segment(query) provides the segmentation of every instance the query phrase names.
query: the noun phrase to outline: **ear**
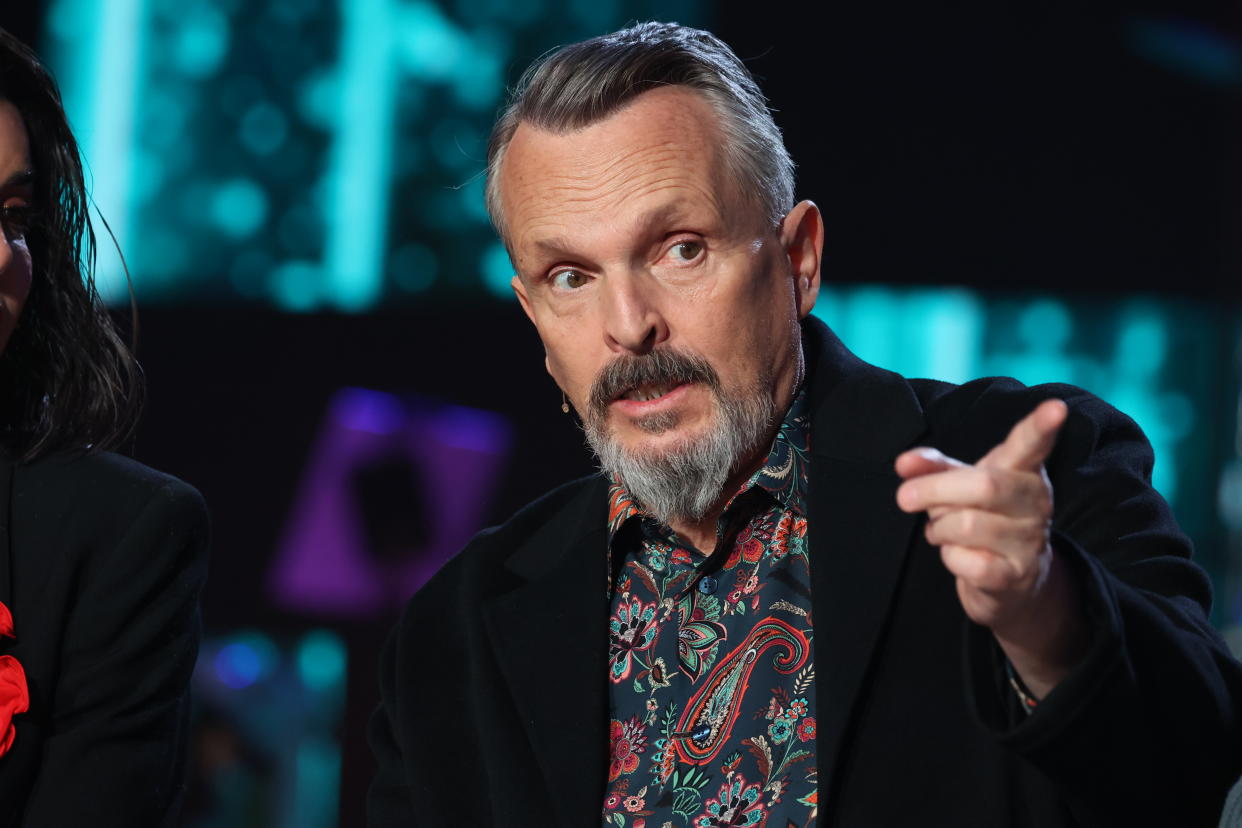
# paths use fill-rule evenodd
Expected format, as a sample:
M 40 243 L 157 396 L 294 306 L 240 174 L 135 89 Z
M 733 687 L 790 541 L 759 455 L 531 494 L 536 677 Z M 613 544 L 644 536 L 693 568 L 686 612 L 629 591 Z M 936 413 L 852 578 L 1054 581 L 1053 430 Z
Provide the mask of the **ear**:
M 790 263 L 800 318 L 805 318 L 811 311 L 815 303 L 820 286 L 820 270 L 824 236 L 823 220 L 818 207 L 810 200 L 802 200 L 790 211 L 783 221 L 780 230 L 781 245 Z
M 535 319 L 529 299 L 526 293 L 526 289 L 524 284 L 519 276 L 516 273 L 511 280 L 511 286 L 525 314 L 533 325 L 535 323 Z
M 532 306 L 526 292 L 526 288 L 520 277 L 515 274 L 511 280 L 511 286 L 525 314 L 533 325 L 535 323 L 535 318 Z M 545 368 L 555 381 L 556 377 L 553 371 L 547 348 L 545 343 Z M 542 334 L 539 335 L 542 343 Z M 536 325 L 537 333 L 539 327 Z

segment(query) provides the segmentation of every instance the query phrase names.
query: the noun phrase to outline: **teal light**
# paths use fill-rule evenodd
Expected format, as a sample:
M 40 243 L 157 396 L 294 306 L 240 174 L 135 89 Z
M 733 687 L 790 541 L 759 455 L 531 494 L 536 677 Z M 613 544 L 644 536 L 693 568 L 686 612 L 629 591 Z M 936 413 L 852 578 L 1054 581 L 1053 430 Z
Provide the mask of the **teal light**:
M 1159 308 L 1142 301 L 1131 301 L 1123 307 L 1119 315 L 1116 340 L 1109 376 L 1113 386 L 1108 400 L 1131 416 L 1143 430 L 1154 449 L 1156 460 L 1152 473 L 1152 483 L 1167 499 L 1176 497 L 1179 485 L 1176 463 L 1172 462 L 1177 444 L 1185 437 L 1194 421 L 1194 408 L 1183 394 L 1165 388 L 1163 373 L 1168 352 L 1169 324 Z
M 416 0 L 403 5 L 400 21 L 400 33 L 397 41 L 400 55 L 407 71 L 413 76 L 433 80 L 448 80 L 455 76 L 464 64 L 476 58 L 461 30 L 450 21 L 432 4 Z
M 976 292 L 958 288 L 912 290 L 869 286 L 856 288 L 823 288 L 813 313 L 827 323 L 858 356 L 864 360 L 908 376 L 937 378 L 955 382 L 963 382 L 977 375 L 985 320 L 984 305 Z
M 243 117 L 239 126 L 239 138 L 242 144 L 253 153 L 262 156 L 269 155 L 278 150 L 284 143 L 288 134 L 287 120 L 280 109 L 268 102 L 260 102 L 249 108 Z
M 390 259 L 390 268 L 394 281 L 401 289 L 413 293 L 423 292 L 432 286 L 436 278 L 438 270 L 438 261 L 435 253 L 425 245 L 416 242 L 412 242 L 402 246 L 394 251 Z
M 277 236 L 284 249 L 292 254 L 302 249 L 308 239 L 320 237 L 324 233 L 322 212 L 307 204 L 295 204 L 287 210 L 277 223 Z
M 237 178 L 224 183 L 217 188 L 211 201 L 211 216 L 214 223 L 227 235 L 236 239 L 250 237 L 262 227 L 267 218 L 268 206 L 267 198 L 263 190 L 251 179 Z
M 156 196 L 159 190 L 163 186 L 166 172 L 166 162 L 164 158 L 157 154 L 148 150 L 134 149 L 132 160 L 133 174 L 131 184 L 131 197 L 138 203 L 146 203 Z
M 314 310 L 320 301 L 319 290 L 322 277 L 319 263 L 298 260 L 284 263 L 274 268 L 269 275 L 270 291 L 274 301 L 281 309 L 294 312 L 308 312 Z
M 464 171 L 479 169 L 486 161 L 485 139 L 466 122 L 453 118 L 447 118 L 438 122 L 431 129 L 429 140 L 431 148 L 437 160 L 443 167 L 460 169 Z
M 569 0 L 569 11 L 585 29 L 595 31 L 604 31 L 613 26 L 620 12 L 620 5 L 619 0 Z
M 469 59 L 460 63 L 453 83 L 457 99 L 462 105 L 477 112 L 489 112 L 495 106 L 503 91 L 504 80 L 503 75 L 505 63 L 509 55 L 509 44 L 494 32 L 486 30 L 472 34 Z
M 901 352 L 896 341 L 898 331 L 905 320 L 899 317 L 896 305 L 896 294 L 892 289 L 877 287 L 866 287 L 853 290 L 841 297 L 840 305 L 843 315 L 841 327 L 837 329 L 845 342 L 864 360 L 901 372 L 899 361 Z
M 985 314 L 982 301 L 976 292 L 958 288 L 920 291 L 910 298 L 909 308 L 913 316 L 922 321 L 926 338 L 925 346 L 919 349 L 923 369 L 919 375 L 957 383 L 963 383 L 977 376 L 985 325 Z
M 144 95 L 144 111 L 142 121 L 142 129 L 145 143 L 150 147 L 160 151 L 162 160 L 176 149 L 184 150 L 185 133 L 188 114 L 188 102 L 182 98 L 163 90 L 153 90 Z
M 190 3 L 178 11 L 178 29 L 173 39 L 174 63 L 183 74 L 196 79 L 204 79 L 217 72 L 229 50 L 230 34 L 227 20 L 208 3 Z
M 1029 385 L 1056 382 L 1066 382 L 1088 385 L 1070 348 L 1075 325 L 1068 309 L 1063 302 L 1046 298 L 1038 298 L 1025 304 L 1018 314 L 1015 332 L 1017 336 L 1013 351 L 992 354 L 992 364 L 986 368 L 986 372 L 1014 376 Z M 1096 387 L 1089 390 L 1100 393 L 1101 389 Z
M 320 692 L 343 687 L 346 665 L 346 650 L 339 636 L 329 630 L 314 630 L 306 635 L 298 646 L 296 660 L 299 674 L 303 682 L 309 689 Z
M 326 224 L 333 229 L 327 238 L 324 266 L 326 299 L 339 310 L 357 312 L 377 304 L 382 292 L 382 269 L 387 231 L 395 85 L 395 71 L 391 57 L 394 0 L 339 0 L 341 22 L 339 96 L 334 138 L 330 154 Z
M 1099 308 L 1093 311 L 1091 329 L 1074 318 L 1077 312 L 1065 301 L 1044 296 L 983 298 L 978 292 L 959 288 L 913 289 L 866 286 L 824 288 L 815 311 L 861 359 L 909 376 L 964 382 L 981 375 L 1009 375 L 1028 385 L 1052 382 L 1076 384 L 1098 395 L 1133 418 L 1144 431 L 1156 454 L 1153 483 L 1166 498 L 1174 499 L 1179 489 L 1179 456 L 1199 417 L 1192 399 L 1165 376 L 1175 315 L 1149 301 L 1135 300 L 1121 306 L 1110 324 L 1101 325 Z
M 481 171 L 460 187 L 458 191 L 462 206 L 465 212 L 479 222 L 490 222 L 486 207 L 485 192 L 485 176 Z
M 1242 457 L 1235 457 L 1226 463 L 1219 480 L 1217 495 L 1217 507 L 1222 520 L 1228 528 L 1242 537 Z M 1238 621 L 1242 622 L 1241 616 Z
M 325 129 L 333 129 L 338 115 L 337 108 L 340 97 L 338 72 L 330 70 L 324 70 L 307 77 L 301 82 L 297 92 L 297 102 L 298 114 L 310 124 Z
M 1157 309 L 1133 302 L 1124 311 L 1118 336 L 1114 361 L 1114 368 L 1140 381 L 1152 379 L 1160 370 L 1166 360 L 1168 333 L 1165 321 Z
M 135 129 L 136 93 L 144 57 L 146 24 L 146 0 L 58 0 L 49 11 L 50 54 L 65 90 L 64 104 L 88 170 L 91 195 L 98 210 L 109 225 L 122 251 L 130 252 L 133 204 L 128 194 L 132 171 L 132 136 Z M 128 286 L 121 262 L 109 243 L 100 243 L 95 285 L 106 302 L 128 301 Z
M 495 296 L 506 299 L 514 299 L 514 293 L 511 284 L 514 273 L 513 266 L 503 245 L 497 241 L 486 248 L 482 256 L 480 264 L 484 284 Z
M 340 749 L 336 743 L 321 736 L 307 736 L 298 744 L 295 763 L 296 779 L 291 812 L 284 824 L 298 828 L 333 828 L 338 824 L 339 796 L 341 768 Z
M 228 276 L 230 283 L 240 296 L 255 299 L 262 298 L 266 293 L 266 276 L 273 266 L 273 260 L 265 250 L 250 248 L 240 252 L 228 267 Z

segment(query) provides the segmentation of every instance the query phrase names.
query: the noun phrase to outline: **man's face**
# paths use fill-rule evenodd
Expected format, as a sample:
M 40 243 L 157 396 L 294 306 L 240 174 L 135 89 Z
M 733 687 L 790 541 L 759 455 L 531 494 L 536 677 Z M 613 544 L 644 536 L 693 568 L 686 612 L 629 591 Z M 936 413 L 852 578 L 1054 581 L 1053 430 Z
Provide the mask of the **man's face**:
M 724 164 L 716 113 L 700 95 L 684 87 L 670 87 L 646 92 L 607 120 L 561 136 L 520 124 L 507 149 L 499 176 L 501 203 L 517 272 L 512 285 L 545 345 L 547 369 L 587 422 L 607 431 L 621 449 L 633 455 L 654 458 L 700 439 L 722 425 L 722 398 L 767 398 L 776 413 L 789 405 L 801 372 L 798 320 L 811 310 L 818 287 L 818 265 L 822 231 L 815 205 L 800 203 L 778 230 L 769 226 L 756 199 L 745 199 Z M 669 370 L 616 370 L 652 362 L 642 358 L 659 352 Z M 642 375 L 659 378 L 633 387 L 631 383 Z

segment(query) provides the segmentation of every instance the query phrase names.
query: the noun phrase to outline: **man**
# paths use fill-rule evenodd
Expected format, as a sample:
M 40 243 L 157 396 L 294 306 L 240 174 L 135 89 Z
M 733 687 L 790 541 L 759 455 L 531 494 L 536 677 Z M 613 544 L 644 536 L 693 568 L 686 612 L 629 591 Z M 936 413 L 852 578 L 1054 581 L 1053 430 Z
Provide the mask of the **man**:
M 369 798 L 372 825 L 623 826 L 1190 825 L 1214 823 L 1230 781 L 1242 769 L 1241 670 L 1205 620 L 1210 589 L 1164 503 L 1148 484 L 1151 452 L 1132 421 L 1072 386 L 1026 388 L 1008 379 L 957 386 L 905 379 L 857 361 L 810 313 L 819 287 L 823 224 L 814 203 L 793 201 L 792 166 L 757 85 L 727 47 L 708 33 L 654 22 L 561 49 L 529 70 L 495 128 L 489 153 L 488 206 L 515 265 L 514 291 L 545 345 L 547 369 L 578 413 L 605 473 L 564 486 L 477 538 L 412 600 L 382 659 L 383 701 L 370 730 L 380 767 Z

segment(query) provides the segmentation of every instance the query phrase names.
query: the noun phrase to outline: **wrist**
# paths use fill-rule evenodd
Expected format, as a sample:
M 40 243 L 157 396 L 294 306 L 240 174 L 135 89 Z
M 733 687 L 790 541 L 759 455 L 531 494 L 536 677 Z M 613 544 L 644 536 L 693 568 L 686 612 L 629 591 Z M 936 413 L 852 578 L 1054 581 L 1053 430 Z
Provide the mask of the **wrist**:
M 1081 590 L 1077 580 L 1053 548 L 1048 547 L 1049 566 L 1045 577 L 1022 614 L 1001 627 L 993 627 L 993 634 L 1024 685 L 1037 700 L 1042 699 L 1079 664 L 1085 655 L 1089 638 L 1085 614 L 1082 607 Z

